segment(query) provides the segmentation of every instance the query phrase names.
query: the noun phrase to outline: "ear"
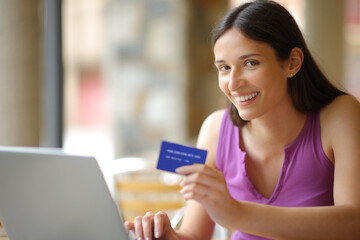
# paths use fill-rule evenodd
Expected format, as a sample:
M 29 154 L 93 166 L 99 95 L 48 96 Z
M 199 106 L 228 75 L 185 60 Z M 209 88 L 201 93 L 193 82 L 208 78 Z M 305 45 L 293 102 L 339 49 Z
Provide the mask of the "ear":
M 289 56 L 288 75 L 290 78 L 296 75 L 296 74 L 300 69 L 302 65 L 304 57 L 304 55 L 301 49 L 297 47 L 296 47 L 292 49 Z

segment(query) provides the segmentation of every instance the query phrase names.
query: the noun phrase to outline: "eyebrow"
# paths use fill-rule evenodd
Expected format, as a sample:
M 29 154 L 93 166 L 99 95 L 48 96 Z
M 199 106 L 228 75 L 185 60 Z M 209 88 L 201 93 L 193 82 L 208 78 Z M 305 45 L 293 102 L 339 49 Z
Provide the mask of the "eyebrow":
M 255 53 L 251 53 L 249 54 L 241 55 L 241 56 L 237 58 L 240 60 L 244 59 L 255 56 L 260 56 L 260 54 Z M 226 61 L 222 60 L 217 60 L 216 59 L 215 64 L 218 63 L 223 63 Z

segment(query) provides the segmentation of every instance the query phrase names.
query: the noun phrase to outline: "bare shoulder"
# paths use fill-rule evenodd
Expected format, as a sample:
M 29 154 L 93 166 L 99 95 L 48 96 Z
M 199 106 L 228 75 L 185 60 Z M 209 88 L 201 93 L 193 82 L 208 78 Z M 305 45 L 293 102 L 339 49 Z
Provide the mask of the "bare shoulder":
M 222 110 L 219 110 L 212 113 L 205 119 L 201 127 L 200 132 L 198 138 L 198 147 L 201 147 L 203 144 L 205 148 L 208 144 L 212 144 L 208 141 L 214 141 L 212 140 L 217 139 L 221 123 L 225 109 Z
M 359 101 L 355 98 L 351 96 L 347 95 L 342 95 L 333 100 L 333 101 L 321 110 L 320 115 L 322 138 L 323 145 L 325 152 L 329 153 L 329 158 L 334 160 L 335 156 L 335 151 L 340 148 L 345 150 L 345 143 L 349 146 L 355 144 L 360 145 L 360 105 Z
M 202 127 L 202 129 L 206 130 L 210 130 L 215 127 L 218 128 L 220 128 L 221 123 L 225 110 L 226 109 L 220 109 L 222 110 L 218 110 L 210 114 L 204 121 Z
M 324 123 L 333 124 L 337 124 L 349 122 L 353 122 L 355 120 L 359 120 L 360 116 L 360 103 L 355 97 L 347 95 L 343 95 L 336 98 L 329 104 L 321 110 L 321 117 Z
M 213 166 L 215 166 L 215 158 L 218 140 L 219 132 L 221 124 L 222 119 L 225 111 L 227 110 L 223 109 L 214 112 L 209 115 L 204 121 L 200 130 L 199 137 L 198 135 L 197 147 L 202 149 L 206 149 L 208 151 L 207 164 L 209 164 Z

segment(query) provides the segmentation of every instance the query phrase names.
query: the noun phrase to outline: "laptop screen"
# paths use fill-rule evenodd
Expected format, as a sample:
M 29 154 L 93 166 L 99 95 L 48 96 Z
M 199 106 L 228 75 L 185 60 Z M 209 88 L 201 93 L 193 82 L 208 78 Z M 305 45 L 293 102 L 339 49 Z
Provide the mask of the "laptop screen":
M 50 240 L 82 239 L 86 240 L 111 239 L 129 239 L 124 228 L 120 210 L 112 197 L 106 184 L 103 175 L 95 158 L 86 156 L 69 155 L 58 149 L 33 148 L 1 147 L 0 152 L 0 219 L 10 239 L 43 240 Z

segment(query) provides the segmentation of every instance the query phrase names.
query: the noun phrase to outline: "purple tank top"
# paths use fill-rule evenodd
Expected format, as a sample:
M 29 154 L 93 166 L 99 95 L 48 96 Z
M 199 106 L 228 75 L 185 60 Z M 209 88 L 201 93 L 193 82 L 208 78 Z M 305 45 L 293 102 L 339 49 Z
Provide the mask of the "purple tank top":
M 306 121 L 301 131 L 295 140 L 289 145 L 284 148 L 285 155 L 281 172 L 275 190 L 269 198 L 263 197 L 256 189 L 247 175 L 245 167 L 245 157 L 246 153 L 239 148 L 239 129 L 232 122 L 226 110 L 223 117 L 219 134 L 219 138 L 216 156 L 216 166 L 224 175 L 230 194 L 234 199 L 247 201 L 276 206 L 292 207 L 319 206 L 334 205 L 333 193 L 334 171 L 334 166 L 324 153 L 321 142 L 321 131 L 320 126 L 319 111 L 308 113 Z M 235 231 L 232 236 L 233 240 L 237 239 L 256 240 L 265 238 L 255 236 L 237 231 Z

